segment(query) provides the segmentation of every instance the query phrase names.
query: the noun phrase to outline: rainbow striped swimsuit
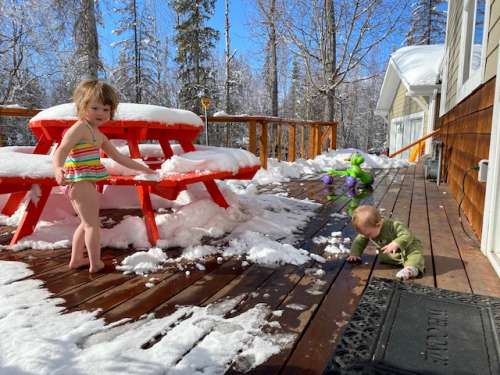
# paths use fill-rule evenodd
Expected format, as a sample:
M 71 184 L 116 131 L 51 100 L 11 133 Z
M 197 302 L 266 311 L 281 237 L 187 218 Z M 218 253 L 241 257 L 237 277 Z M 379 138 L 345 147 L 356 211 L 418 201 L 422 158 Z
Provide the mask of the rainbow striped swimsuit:
M 82 181 L 91 181 L 93 182 L 105 179 L 110 175 L 102 164 L 100 159 L 99 148 L 93 144 L 87 143 L 77 143 L 72 149 L 68 155 L 64 163 L 65 175 L 65 179 L 70 183 Z

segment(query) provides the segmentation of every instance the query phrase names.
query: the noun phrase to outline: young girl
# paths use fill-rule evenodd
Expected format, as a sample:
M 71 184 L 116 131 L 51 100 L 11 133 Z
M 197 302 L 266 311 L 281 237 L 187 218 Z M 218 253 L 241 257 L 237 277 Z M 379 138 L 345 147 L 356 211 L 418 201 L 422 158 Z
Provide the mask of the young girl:
M 118 152 L 103 133 L 99 130 L 99 126 L 112 119 L 118 105 L 118 96 L 111 86 L 101 81 L 95 80 L 85 80 L 80 83 L 76 89 L 73 96 L 79 120 L 68 129 L 54 155 L 53 160 L 56 181 L 60 185 L 67 185 L 68 193 L 71 203 L 81 222 L 75 231 L 72 242 L 72 251 L 69 267 L 74 268 L 90 265 L 89 272 L 94 273 L 105 267 L 101 259 L 99 207 L 99 194 L 96 189 L 96 181 L 107 179 L 108 173 L 101 163 L 99 153 L 101 148 L 111 158 L 126 167 L 150 174 L 156 173 L 151 169 Z M 88 258 L 83 257 L 85 246 L 88 253 Z
M 409 230 L 403 223 L 389 219 L 383 219 L 378 210 L 371 206 L 364 205 L 355 209 L 352 216 L 352 224 L 359 234 L 355 239 L 351 247 L 351 255 L 346 259 L 350 262 L 357 262 L 362 261 L 360 257 L 369 241 L 373 242 L 380 250 L 379 256 L 380 262 L 394 265 L 399 265 L 404 267 L 396 274 L 397 278 L 405 280 L 416 277 L 425 270 L 425 261 L 423 256 L 421 243 Z

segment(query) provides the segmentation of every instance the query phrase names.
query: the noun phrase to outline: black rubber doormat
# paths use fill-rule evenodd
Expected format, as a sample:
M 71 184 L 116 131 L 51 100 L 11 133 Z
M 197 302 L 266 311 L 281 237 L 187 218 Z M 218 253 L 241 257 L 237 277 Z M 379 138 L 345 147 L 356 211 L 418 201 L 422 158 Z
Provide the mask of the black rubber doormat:
M 393 280 L 373 278 L 367 287 L 354 314 L 348 324 L 329 364 L 323 374 L 375 374 L 478 375 L 500 375 L 500 298 L 454 292 L 447 290 L 403 283 Z

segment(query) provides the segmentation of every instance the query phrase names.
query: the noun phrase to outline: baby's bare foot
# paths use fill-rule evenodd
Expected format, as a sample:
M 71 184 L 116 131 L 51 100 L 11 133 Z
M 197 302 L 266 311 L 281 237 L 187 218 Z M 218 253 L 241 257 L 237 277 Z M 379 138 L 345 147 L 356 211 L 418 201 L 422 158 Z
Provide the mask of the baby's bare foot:
M 87 258 L 82 258 L 80 259 L 75 259 L 70 261 L 68 266 L 72 269 L 76 269 L 84 266 L 88 266 L 89 264 L 89 259 Z
M 100 259 L 95 266 L 91 266 L 89 269 L 90 274 L 91 273 L 95 273 L 98 272 L 104 268 L 105 266 L 104 261 L 103 263 Z

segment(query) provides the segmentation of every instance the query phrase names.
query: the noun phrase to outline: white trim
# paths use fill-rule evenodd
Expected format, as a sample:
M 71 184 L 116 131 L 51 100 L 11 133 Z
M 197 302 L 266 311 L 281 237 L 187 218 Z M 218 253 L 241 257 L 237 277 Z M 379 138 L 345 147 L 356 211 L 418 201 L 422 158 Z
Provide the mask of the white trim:
M 474 35 L 474 29 L 477 5 L 477 0 L 465 0 L 463 3 L 459 58 L 458 81 L 457 85 L 456 104 L 460 102 L 479 86 L 483 81 L 485 72 L 485 68 L 487 45 L 487 39 L 489 23 L 489 12 L 490 0 L 485 0 L 485 9 L 483 29 L 483 38 L 481 50 L 481 59 L 479 69 L 470 76 L 470 68 L 472 61 L 471 55 L 473 47 Z M 468 78 L 464 82 L 465 64 L 465 59 L 469 59 L 467 66 L 468 72 L 467 71 Z M 474 13 L 471 17 L 469 13 L 471 4 Z M 472 30 L 468 30 L 471 24 Z M 468 45 L 468 38 L 471 45 Z
M 423 111 L 419 112 L 413 113 L 412 114 L 398 117 L 396 118 L 392 118 L 391 121 L 401 121 L 410 120 L 422 117 L 422 119 L 425 115 L 425 112 Z
M 489 158 L 489 162 L 483 218 L 481 249 L 492 263 L 499 276 L 500 276 L 500 184 L 500 78 L 496 82 L 491 135 L 490 137 Z M 500 58 L 497 63 L 497 69 L 496 78 L 500 77 Z
M 490 16 L 491 0 L 485 0 L 485 17 L 483 29 L 483 35 L 481 60 L 480 71 L 481 83 L 484 82 L 486 67 L 487 50 L 488 42 L 489 30 Z
M 434 130 L 435 126 L 435 116 L 437 108 L 436 107 L 436 99 L 438 94 L 438 90 L 435 90 L 433 96 L 430 97 L 429 108 L 427 112 L 428 116 L 427 129 L 426 135 L 430 133 Z M 433 137 L 429 138 L 425 141 L 425 154 L 430 154 L 432 151 L 432 138 Z
M 449 55 L 449 51 L 447 47 L 446 46 L 445 54 L 443 59 L 444 67 L 443 65 L 441 84 L 441 94 L 439 111 L 439 115 L 440 117 L 447 113 L 446 106 L 447 97 L 448 83 L 448 77 Z

